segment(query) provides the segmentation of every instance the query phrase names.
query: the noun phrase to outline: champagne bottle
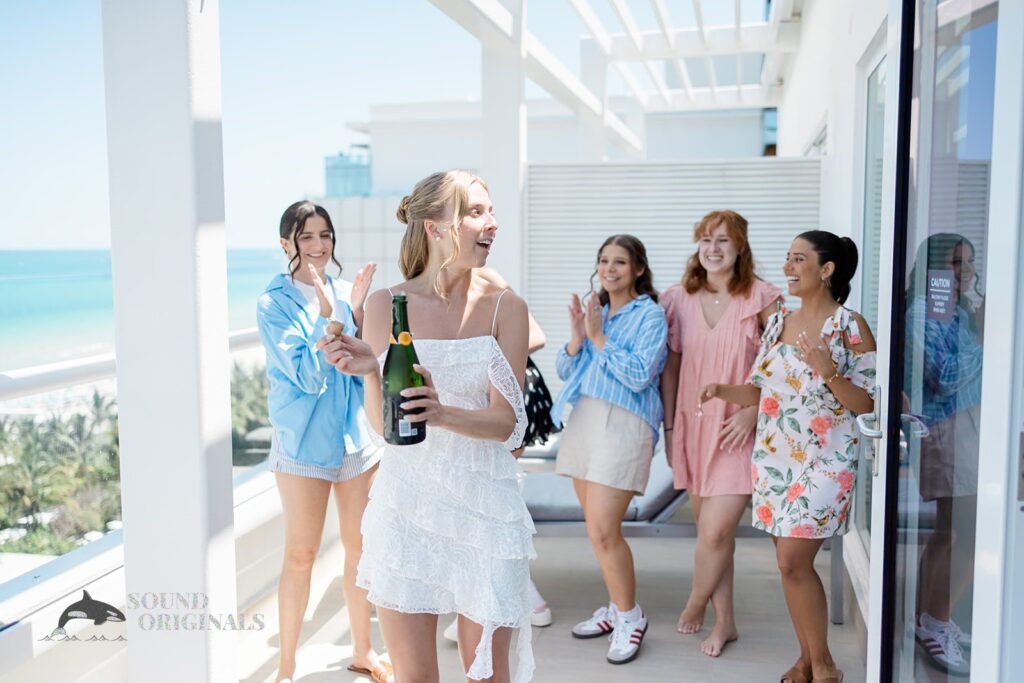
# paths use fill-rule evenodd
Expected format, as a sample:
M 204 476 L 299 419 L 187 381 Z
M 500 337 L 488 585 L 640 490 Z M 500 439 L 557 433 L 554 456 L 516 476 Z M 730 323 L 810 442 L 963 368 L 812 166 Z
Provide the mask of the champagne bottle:
M 409 328 L 405 295 L 394 295 L 392 303 L 392 333 L 383 371 L 382 385 L 383 399 L 383 418 L 384 438 L 391 445 L 410 445 L 422 442 L 426 437 L 426 424 L 408 421 L 406 416 L 421 412 L 423 408 L 407 411 L 399 406 L 408 399 L 400 395 L 403 390 L 412 387 L 420 387 L 424 385 L 424 378 L 412 368 L 418 361 Z

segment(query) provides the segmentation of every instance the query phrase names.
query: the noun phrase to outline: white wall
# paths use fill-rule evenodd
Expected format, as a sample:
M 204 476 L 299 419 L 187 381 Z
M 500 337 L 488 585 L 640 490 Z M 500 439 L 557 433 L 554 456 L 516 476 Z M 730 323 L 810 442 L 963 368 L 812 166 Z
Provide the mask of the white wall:
M 548 345 L 533 356 L 553 392 L 561 386 L 553 367 L 557 350 L 568 340 L 567 306 L 571 293 L 586 294 L 598 249 L 605 238 L 615 233 L 630 233 L 644 241 L 655 286 L 661 291 L 681 280 L 686 262 L 696 249 L 692 239 L 693 225 L 710 210 L 732 208 L 748 218 L 750 243 L 761 276 L 784 289 L 782 265 L 793 236 L 816 225 L 819 210 L 820 159 L 756 158 L 704 161 L 530 165 L 528 178 L 526 286 L 523 291 L 532 313 L 547 334 Z
M 887 5 L 886 0 L 835 1 L 829 0 L 808 0 L 803 9 L 799 49 L 783 76 L 784 84 L 782 97 L 778 110 L 778 129 L 777 152 L 779 156 L 801 156 L 823 127 L 827 126 L 826 154 L 822 161 L 821 227 L 859 240 L 861 226 L 853 221 L 860 213 L 854 202 L 859 202 L 858 182 L 864 171 L 857 145 L 863 143 L 862 133 L 858 129 L 862 121 L 857 109 L 864 104 L 857 101 L 862 75 L 858 65 L 877 39 L 884 39 Z
M 452 168 L 479 169 L 481 162 L 480 106 L 478 102 L 434 102 L 372 106 L 369 121 L 350 124 L 353 128 L 369 135 L 372 154 L 372 192 L 379 196 L 408 194 L 417 181 L 434 171 Z M 751 110 L 643 115 L 627 98 L 617 98 L 610 106 L 645 140 L 648 160 L 720 159 L 760 156 L 764 150 L 760 110 Z M 555 101 L 534 100 L 528 103 L 527 157 L 530 163 L 571 163 L 585 161 L 579 124 L 573 114 Z M 625 155 L 611 144 L 603 151 L 608 160 L 621 160 Z
M 676 114 L 649 114 L 646 123 L 646 155 L 648 160 L 710 159 L 751 157 L 761 156 L 763 152 L 762 110 L 756 109 L 716 112 L 696 112 L 683 116 Z
M 342 277 L 351 281 L 355 274 L 364 263 L 371 261 L 378 265 L 373 287 L 374 290 L 404 281 L 398 266 L 398 258 L 400 243 L 406 227 L 397 220 L 396 213 L 401 197 L 397 196 L 390 197 L 348 198 L 341 199 L 329 198 L 316 200 L 329 212 L 336 231 L 337 243 L 336 254 L 343 267 Z

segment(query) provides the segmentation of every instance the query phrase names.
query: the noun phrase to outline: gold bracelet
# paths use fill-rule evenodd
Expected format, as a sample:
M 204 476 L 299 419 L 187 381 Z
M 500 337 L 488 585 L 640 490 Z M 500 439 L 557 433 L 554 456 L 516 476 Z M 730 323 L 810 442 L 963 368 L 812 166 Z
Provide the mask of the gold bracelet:
M 840 375 L 840 374 L 836 368 L 834 375 L 829 378 L 825 380 L 826 385 L 830 386 L 833 380 L 837 379 Z

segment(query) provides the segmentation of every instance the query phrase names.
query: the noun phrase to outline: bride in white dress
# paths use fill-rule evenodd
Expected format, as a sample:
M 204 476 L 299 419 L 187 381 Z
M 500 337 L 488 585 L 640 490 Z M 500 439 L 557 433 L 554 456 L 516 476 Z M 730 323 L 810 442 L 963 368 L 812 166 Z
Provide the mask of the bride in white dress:
M 330 362 L 343 372 L 366 376 L 365 408 L 378 434 L 382 431 L 380 372 L 391 331 L 391 295 L 407 296 L 410 328 L 427 386 L 406 391 L 407 408 L 424 407 L 423 413 L 409 419 L 427 422 L 427 440 L 414 446 L 386 446 L 362 521 L 363 549 L 357 580 L 375 606 L 398 683 L 433 683 L 439 680 L 436 644 L 437 615 L 457 613 L 460 656 L 468 679 L 510 682 L 509 654 L 514 630 L 518 629 L 516 681 L 530 681 L 534 667 L 530 636 L 529 560 L 535 557 L 532 541 L 534 527 L 517 484 L 521 469 L 510 452 L 520 444 L 527 425 L 522 392 L 527 357 L 528 317 L 526 303 L 511 291 L 499 289 L 472 271 L 484 265 L 498 228 L 485 182 L 467 172 L 453 171 L 430 175 L 402 200 L 397 217 L 408 226 L 402 242 L 400 264 L 407 281 L 368 298 L 361 340 L 345 336 L 320 343 Z

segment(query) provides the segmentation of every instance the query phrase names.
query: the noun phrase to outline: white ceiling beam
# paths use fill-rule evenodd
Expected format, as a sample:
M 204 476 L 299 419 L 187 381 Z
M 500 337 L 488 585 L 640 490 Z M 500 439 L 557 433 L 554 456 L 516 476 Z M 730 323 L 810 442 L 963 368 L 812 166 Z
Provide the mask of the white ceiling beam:
M 610 40 L 609 33 L 605 28 L 591 6 L 588 0 L 569 0 L 570 5 L 574 8 L 586 28 L 591 36 L 598 44 L 602 52 L 607 56 L 610 52 Z
M 716 99 L 717 90 L 717 86 L 713 62 L 710 55 L 707 50 L 708 44 L 708 37 L 704 21 L 702 4 L 701 0 L 693 0 L 693 6 L 698 35 L 704 59 L 711 98 L 712 100 Z
M 513 18 L 511 12 L 501 4 L 500 0 L 430 0 L 434 5 L 473 36 L 479 38 L 482 25 L 488 25 L 510 39 L 513 34 Z
M 570 4 L 577 13 L 587 29 L 591 37 L 597 44 L 605 56 L 609 56 L 611 51 L 611 41 L 609 33 L 587 0 L 569 0 Z M 626 65 L 619 62 L 611 62 L 630 91 L 642 107 L 646 108 L 647 96 L 634 75 Z
M 646 108 L 649 98 L 634 74 L 626 63 L 622 62 L 614 62 L 613 65 L 623 80 L 634 97 L 636 98 L 643 108 Z
M 671 91 L 671 103 L 667 106 L 659 102 L 653 102 L 648 111 L 652 113 L 687 112 L 691 111 L 770 108 L 777 107 L 781 98 L 781 88 L 766 88 L 755 84 L 743 86 L 738 90 L 731 88 L 714 92 L 708 87 L 694 87 L 691 98 L 681 91 Z
M 711 94 L 712 100 L 716 99 L 717 95 L 717 80 L 713 60 L 710 55 L 705 55 L 705 66 L 707 73 L 708 86 Z
M 600 117 L 603 112 L 603 102 L 597 97 L 562 63 L 543 46 L 533 35 L 528 33 L 525 37 L 526 57 L 526 69 L 528 77 L 557 99 L 578 113 L 589 113 Z
M 524 36 L 525 50 L 525 69 L 528 77 L 545 90 L 554 98 L 581 116 L 597 116 L 604 122 L 614 142 L 632 151 L 642 152 L 643 143 L 616 114 L 607 110 L 602 101 L 596 96 L 563 64 L 531 34 L 527 32 Z M 497 0 L 429 0 L 439 9 L 479 40 L 483 37 L 485 27 L 491 28 L 486 34 L 487 39 L 493 39 L 493 30 L 512 39 L 513 34 L 511 13 Z
M 699 33 L 702 43 L 706 43 L 702 4 L 701 0 L 692 0 L 693 8 L 697 30 Z
M 627 36 L 637 51 L 642 51 L 639 28 L 630 10 L 624 0 L 609 0 L 609 1 Z M 654 65 L 650 61 L 644 60 L 643 64 L 656 88 L 657 93 L 666 104 L 669 100 L 669 94 L 664 81 Z
M 652 7 L 662 33 L 670 49 L 675 51 L 675 32 L 664 0 L 651 0 Z M 673 67 L 686 93 L 690 96 L 692 89 L 692 83 L 685 63 L 680 57 L 667 60 Z
M 637 50 L 632 39 L 627 34 L 610 34 L 611 48 L 608 56 L 611 61 L 634 61 L 667 60 L 675 58 L 702 58 L 706 56 L 729 56 L 741 54 L 795 53 L 799 47 L 800 27 L 798 23 L 790 22 L 778 27 L 773 38 L 773 29 L 769 23 L 760 23 L 743 25 L 742 40 L 738 40 L 733 26 L 708 27 L 703 31 L 693 28 L 680 29 L 675 31 L 671 40 L 661 31 L 640 32 L 639 37 L 641 48 Z
M 771 5 L 768 23 L 768 34 L 767 39 L 772 42 L 783 40 L 786 33 L 790 34 L 789 40 L 799 43 L 799 24 L 792 21 L 794 10 L 794 0 L 774 0 Z M 759 81 L 762 86 L 771 87 L 780 83 L 785 60 L 785 52 L 767 52 L 765 56 Z

